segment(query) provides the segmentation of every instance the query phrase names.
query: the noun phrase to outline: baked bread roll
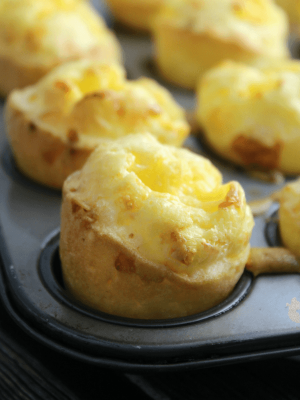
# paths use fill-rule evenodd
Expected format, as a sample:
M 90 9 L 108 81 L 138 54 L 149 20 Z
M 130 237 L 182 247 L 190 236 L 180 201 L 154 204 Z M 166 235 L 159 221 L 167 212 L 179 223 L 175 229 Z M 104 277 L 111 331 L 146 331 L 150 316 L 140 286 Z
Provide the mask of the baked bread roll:
M 300 33 L 300 1 L 298 0 L 275 0 L 275 1 L 279 7 L 280 6 L 287 14 L 289 19 L 290 31 L 294 34 L 299 37 Z
M 297 180 L 290 183 L 286 185 L 280 193 L 279 222 L 280 234 L 284 245 L 293 252 L 296 256 L 300 257 L 300 179 L 298 178 Z
M 113 33 L 108 30 L 103 20 L 86 0 L 0 0 L 0 94 L 5 95 L 15 88 L 20 88 L 34 83 L 56 66 L 68 61 L 83 58 L 87 58 L 109 62 L 121 62 L 121 48 Z
M 250 209 L 246 204 L 243 190 L 237 181 L 222 185 L 222 176 L 209 160 L 188 150 L 160 144 L 151 134 L 125 136 L 115 141 L 103 141 L 91 155 L 83 168 L 70 176 L 64 183 L 61 223 L 60 252 L 64 282 L 68 290 L 83 303 L 107 313 L 130 318 L 155 319 L 182 317 L 206 310 L 218 304 L 229 295 L 242 274 L 249 255 L 249 240 L 254 222 Z
M 300 61 L 286 60 L 275 64 L 271 66 L 259 68 L 252 67 L 230 61 L 225 62 L 208 72 L 199 82 L 198 91 L 197 119 L 204 132 L 205 139 L 215 152 L 239 165 L 258 168 L 264 170 L 278 170 L 288 174 L 300 174 Z
M 252 64 L 264 59 L 279 59 L 286 58 L 289 54 L 286 43 L 288 28 L 287 18 L 284 12 L 270 0 L 166 0 L 154 19 L 152 30 L 155 46 L 155 58 L 160 73 L 168 80 L 182 87 L 194 89 L 198 78 L 206 71 L 225 59 L 231 59 L 241 62 Z
M 154 16 L 157 12 L 161 5 L 163 4 L 164 0 L 106 0 L 107 3 L 115 19 L 124 25 L 139 31 L 149 32 L 151 27 L 151 23 Z
M 124 68 L 117 65 L 110 65 L 88 60 L 79 60 L 57 67 L 36 84 L 20 90 L 15 90 L 9 95 L 6 107 L 7 134 L 18 166 L 25 175 L 38 182 L 51 187 L 61 188 L 66 177 L 75 170 L 80 169 L 101 138 L 114 139 L 132 133 L 150 131 L 159 141 L 177 146 L 181 145 L 189 133 L 189 126 L 185 119 L 184 110 L 176 104 L 169 92 L 151 79 L 141 78 L 135 81 L 126 81 Z

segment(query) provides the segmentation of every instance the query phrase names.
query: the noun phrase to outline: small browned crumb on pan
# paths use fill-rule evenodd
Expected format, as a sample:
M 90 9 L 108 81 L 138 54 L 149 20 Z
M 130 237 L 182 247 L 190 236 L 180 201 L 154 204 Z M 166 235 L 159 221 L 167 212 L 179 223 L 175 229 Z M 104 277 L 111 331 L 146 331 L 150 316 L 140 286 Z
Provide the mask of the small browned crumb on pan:
M 300 272 L 300 266 L 299 259 L 289 250 L 284 248 L 276 247 L 271 248 L 251 248 L 249 258 L 246 264 L 246 269 L 253 273 L 254 276 L 265 273 L 296 273 Z
M 300 316 L 297 310 L 300 310 L 300 302 L 298 301 L 297 300 L 295 296 L 291 301 L 291 304 L 287 303 L 286 302 L 286 307 L 289 307 L 288 315 L 289 317 L 293 322 L 300 323 Z

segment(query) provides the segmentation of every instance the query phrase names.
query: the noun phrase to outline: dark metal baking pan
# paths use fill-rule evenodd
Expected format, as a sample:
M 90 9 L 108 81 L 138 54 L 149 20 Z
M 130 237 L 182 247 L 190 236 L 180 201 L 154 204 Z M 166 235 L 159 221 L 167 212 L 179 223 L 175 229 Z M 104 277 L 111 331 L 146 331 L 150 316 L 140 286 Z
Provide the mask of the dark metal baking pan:
M 58 253 L 61 197 L 60 192 L 51 190 L 34 183 L 23 176 L 16 167 L 5 137 L 4 124 L 2 117 L 3 102 L 2 101 L 0 125 L 0 219 L 2 228 L 0 238 L 0 249 L 2 261 L 0 280 L 0 295 L 4 305 L 12 317 L 27 333 L 56 350 L 88 362 L 104 366 L 135 370 L 167 370 L 197 368 L 255 359 L 300 354 L 300 326 L 289 318 L 287 305 L 295 297 L 300 299 L 300 274 L 263 276 L 253 279 L 249 273 L 244 274 L 235 291 L 223 304 L 202 314 L 181 319 L 162 321 L 144 321 L 128 320 L 100 313 L 81 305 L 66 292 L 60 274 L 60 265 Z M 151 54 L 150 40 L 146 37 L 123 33 L 119 37 L 125 53 L 125 62 L 133 78 L 154 73 L 147 64 Z M 244 171 L 213 157 L 214 162 L 224 175 L 224 181 L 238 180 L 245 189 L 247 199 L 252 200 L 267 196 L 282 185 L 255 180 Z M 265 247 L 273 244 L 269 237 L 275 225 L 271 229 L 270 218 L 276 210 L 276 205 L 266 214 L 257 218 L 250 244 L 255 247 Z M 188 91 L 175 90 L 168 86 L 179 103 L 191 110 L 194 105 L 194 95 Z M 206 154 L 198 139 L 191 137 L 185 144 L 196 152 Z
M 221 306 L 202 314 L 184 319 L 165 321 L 143 321 L 127 320 L 101 314 L 80 305 L 65 292 L 59 273 L 58 238 L 59 215 L 61 198 L 57 192 L 53 192 L 32 184 L 9 173 L 17 167 L 7 168 L 5 157 L 2 157 L 1 176 L 2 187 L 7 189 L 1 192 L 1 218 L 3 227 L 0 241 L 3 264 L 3 273 L 7 299 L 3 302 L 10 305 L 23 323 L 23 328 L 30 326 L 34 332 L 39 332 L 39 340 L 49 340 L 52 346 L 69 349 L 73 356 L 95 357 L 101 365 L 109 365 L 113 362 L 120 367 L 128 368 L 128 362 L 134 368 L 141 364 L 145 368 L 153 368 L 158 365 L 173 368 L 177 365 L 188 367 L 208 365 L 208 360 L 216 360 L 220 363 L 249 358 L 256 354 L 272 355 L 277 354 L 276 346 L 283 352 L 298 352 L 299 334 L 298 326 L 289 319 L 286 304 L 300 292 L 299 276 L 295 275 L 262 277 L 252 280 L 247 272 L 244 276 L 236 292 Z M 252 241 L 264 239 L 262 245 L 267 245 L 264 229 L 266 222 L 263 218 L 258 218 Z M 2 147 L 7 155 L 7 142 L 3 140 Z M 243 174 L 239 171 L 234 173 Z

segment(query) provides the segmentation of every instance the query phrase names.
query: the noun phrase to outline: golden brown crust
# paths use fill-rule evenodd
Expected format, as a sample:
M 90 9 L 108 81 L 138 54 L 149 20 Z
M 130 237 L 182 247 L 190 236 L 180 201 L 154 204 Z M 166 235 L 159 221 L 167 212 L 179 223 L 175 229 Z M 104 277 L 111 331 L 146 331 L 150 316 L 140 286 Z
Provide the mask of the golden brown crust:
M 243 265 L 236 266 L 234 273 L 224 270 L 216 276 L 211 278 L 199 279 L 176 273 L 162 264 L 151 262 L 140 255 L 130 244 L 130 235 L 127 243 L 122 243 L 119 238 L 115 236 L 113 230 L 107 228 L 106 213 L 98 214 L 90 205 L 85 203 L 76 192 L 80 184 L 80 172 L 79 171 L 66 180 L 64 186 L 64 200 L 62 205 L 61 222 L 60 255 L 61 255 L 64 281 L 69 291 L 80 301 L 104 312 L 130 318 L 156 319 L 182 317 L 204 311 L 220 303 L 230 294 L 243 272 Z
M 125 72 L 121 66 L 88 60 L 80 60 L 64 64 L 56 68 L 36 84 L 20 90 L 13 90 L 7 101 L 7 132 L 19 167 L 26 175 L 48 186 L 61 187 L 64 180 L 69 174 L 82 167 L 89 154 L 103 140 L 113 139 L 133 133 L 149 131 L 163 142 L 178 146 L 182 144 L 189 132 L 189 124 L 185 121 L 183 109 L 177 105 L 167 90 L 157 84 L 152 80 L 146 78 L 135 81 L 127 81 L 124 76 Z
M 298 174 L 300 169 L 299 156 L 299 113 L 296 106 L 299 98 L 300 74 L 300 63 L 296 60 L 289 60 L 274 63 L 270 65 L 266 64 L 256 67 L 230 61 L 224 62 L 209 71 L 203 78 L 198 87 L 198 101 L 196 109 L 197 120 L 203 129 L 203 135 L 211 148 L 222 157 L 247 168 L 255 168 L 267 171 L 277 171 L 291 175 Z
M 51 132 L 46 131 L 27 119 L 24 113 L 15 108 L 11 102 L 8 102 L 5 111 L 6 115 L 7 133 L 14 155 L 15 161 L 22 172 L 27 176 L 35 181 L 54 188 L 61 188 L 63 183 L 67 176 L 74 171 L 80 169 L 93 149 L 89 148 L 76 148 L 71 131 L 69 142 L 64 142 L 60 137 L 54 136 Z
M 232 144 L 232 148 L 233 152 L 237 154 L 241 161 L 239 162 L 243 165 L 248 166 L 258 166 L 270 170 L 279 168 L 281 151 L 284 145 L 283 145 L 282 141 L 276 141 L 273 146 L 267 146 L 262 143 L 258 140 L 247 136 L 243 134 L 239 134 L 233 141 Z
M 121 48 L 114 34 L 107 28 L 103 19 L 88 2 L 80 0 L 55 1 L 47 0 L 37 2 L 32 0 L 15 0 L 12 7 L 10 0 L 2 0 L 0 4 L 0 94 L 7 95 L 12 89 L 25 87 L 36 82 L 55 67 L 69 61 L 80 59 L 88 59 L 119 63 L 122 61 Z
M 165 2 L 156 14 L 152 26 L 152 31 L 154 38 L 157 65 L 163 76 L 168 80 L 182 87 L 194 89 L 198 80 L 207 71 L 223 60 L 230 59 L 249 64 L 255 64 L 262 60 L 287 58 L 289 54 L 286 44 L 287 30 L 287 20 L 284 13 L 270 1 L 240 1 L 225 0 L 219 1 L 197 0 L 178 0 L 173 2 Z
M 228 41 L 220 37 L 211 36 L 205 32 L 196 34 L 186 29 L 180 29 L 170 26 L 160 26 L 154 32 L 154 40 L 156 44 L 156 62 L 162 76 L 167 80 L 177 85 L 190 89 L 194 89 L 200 76 L 206 71 L 224 59 L 233 59 L 244 63 L 253 62 L 261 57 L 261 54 L 247 48 L 240 44 Z M 184 65 L 182 65 L 182 60 L 185 60 Z M 214 49 L 213 53 L 210 49 Z
M 150 32 L 151 22 L 153 17 L 157 11 L 159 7 L 163 1 L 161 0 L 135 1 L 106 0 L 116 20 L 125 25 L 131 28 L 136 29 L 142 32 Z
M 27 66 L 19 64 L 8 58 L 9 57 L 0 56 L 0 76 L 3 77 L 0 81 L 0 96 L 5 96 L 16 87 L 21 88 L 34 83 L 38 80 L 48 72 L 48 68 L 41 66 Z
M 252 248 L 250 254 L 246 267 L 255 276 L 262 274 L 269 273 L 300 273 L 300 266 L 299 261 L 295 255 L 289 250 L 284 248 Z
M 279 193 L 279 197 L 278 195 L 280 205 L 278 213 L 278 218 L 280 234 L 281 239 L 284 245 L 291 251 L 299 258 L 300 258 L 300 199 L 300 179 L 298 179 L 290 182 L 285 185 L 283 189 Z

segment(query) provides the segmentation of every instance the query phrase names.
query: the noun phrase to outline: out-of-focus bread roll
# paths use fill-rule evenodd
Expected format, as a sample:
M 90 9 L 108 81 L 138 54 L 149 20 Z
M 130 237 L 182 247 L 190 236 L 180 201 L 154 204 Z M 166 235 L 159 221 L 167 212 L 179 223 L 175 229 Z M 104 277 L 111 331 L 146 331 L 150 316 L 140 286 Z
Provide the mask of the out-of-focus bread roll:
M 298 37 L 300 34 L 300 1 L 298 0 L 275 0 L 275 1 L 287 14 L 289 19 L 290 27 L 291 32 L 297 35 Z
M 54 67 L 67 61 L 83 58 L 87 58 L 109 62 L 121 62 L 121 48 L 113 33 L 108 30 L 103 20 L 86 0 L 0 0 L 0 94 L 7 95 L 12 89 L 26 86 L 36 82 Z
M 141 31 L 150 31 L 152 19 L 157 12 L 161 5 L 163 4 L 164 0 L 106 0 L 112 13 L 116 20 L 129 27 Z
M 151 79 L 141 78 L 135 81 L 127 81 L 124 70 L 120 65 L 110 65 L 88 60 L 79 60 L 60 66 L 53 70 L 36 84 L 19 90 L 14 90 L 8 97 L 6 108 L 7 133 L 18 166 L 23 173 L 34 180 L 49 186 L 61 188 L 64 180 L 70 173 L 82 167 L 87 157 L 96 146 L 101 138 L 114 139 L 132 133 L 150 131 L 159 141 L 177 146 L 181 145 L 189 133 L 189 126 L 185 119 L 184 110 L 176 104 L 168 91 Z
M 297 180 L 290 183 L 286 185 L 280 194 L 279 221 L 279 225 L 281 238 L 285 246 L 291 250 L 296 256 L 300 257 L 300 179 L 298 178 Z
M 236 181 L 222 185 L 220 172 L 206 159 L 187 150 L 161 144 L 151 135 L 130 135 L 114 141 L 101 143 L 91 155 L 82 170 L 75 172 L 64 182 L 61 224 L 60 251 L 64 281 L 69 291 L 83 303 L 110 314 L 133 318 L 155 319 L 181 317 L 204 311 L 218 304 L 229 295 L 242 274 L 249 255 L 249 240 L 253 225 L 252 213 L 245 201 L 244 191 Z
M 197 119 L 203 130 L 206 139 L 209 144 L 218 154 L 238 164 L 249 167 L 256 167 L 266 170 L 278 170 L 288 174 L 300 174 L 300 61 L 287 60 L 267 67 L 257 68 L 252 67 L 230 61 L 223 63 L 210 71 L 199 81 L 198 92 Z
M 270 0 L 166 0 L 154 19 L 153 28 L 153 33 L 155 45 L 155 57 L 160 72 L 168 80 L 178 85 L 188 88 L 195 88 L 197 80 L 206 71 L 224 59 L 230 59 L 251 64 L 263 59 L 279 59 L 286 58 L 289 54 L 286 43 L 288 28 L 287 18 L 284 12 Z

